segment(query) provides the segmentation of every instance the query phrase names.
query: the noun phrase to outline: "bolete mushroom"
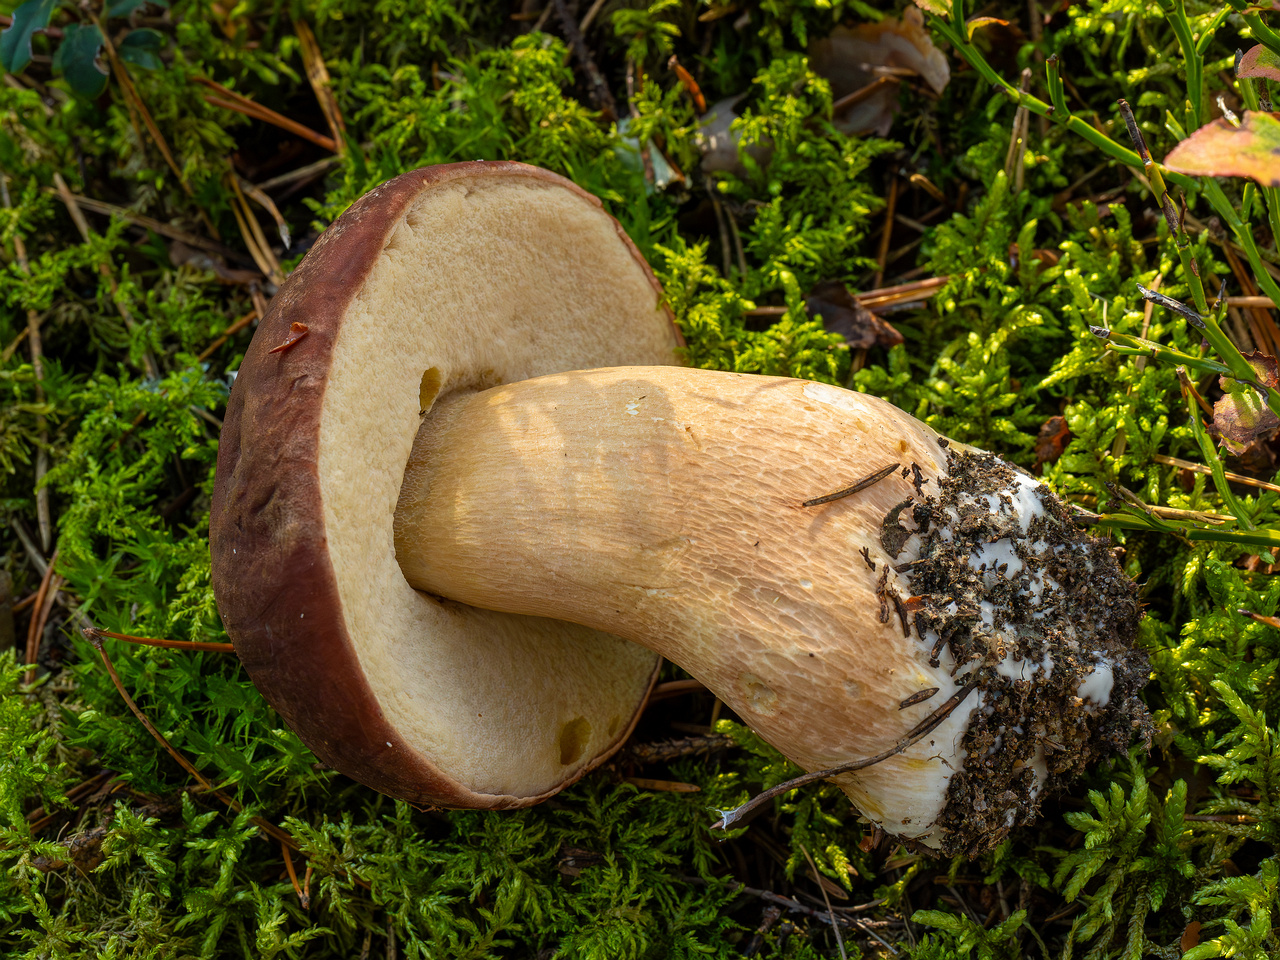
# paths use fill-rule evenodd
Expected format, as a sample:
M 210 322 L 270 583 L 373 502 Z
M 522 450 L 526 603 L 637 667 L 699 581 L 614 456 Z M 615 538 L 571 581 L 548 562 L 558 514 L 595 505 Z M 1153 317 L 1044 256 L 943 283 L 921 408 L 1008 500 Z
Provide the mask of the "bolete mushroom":
M 473 163 L 417 170 L 372 191 L 333 224 L 279 293 L 246 355 L 227 410 L 210 528 L 216 593 L 226 627 L 254 682 L 321 759 L 377 789 L 418 803 L 497 808 L 533 804 L 573 781 L 619 746 L 633 724 L 663 654 L 704 682 L 761 735 L 806 770 L 888 753 L 884 760 L 836 779 L 864 815 L 898 837 L 950 853 L 984 850 L 1036 813 L 1041 795 L 1149 727 L 1137 691 L 1146 679 L 1145 659 L 1131 647 L 1140 612 L 1132 582 L 1119 571 L 1106 543 L 1083 534 L 1048 489 L 994 457 L 953 444 L 882 400 L 813 382 L 674 367 L 679 339 L 644 260 L 593 198 L 557 176 L 517 164 Z

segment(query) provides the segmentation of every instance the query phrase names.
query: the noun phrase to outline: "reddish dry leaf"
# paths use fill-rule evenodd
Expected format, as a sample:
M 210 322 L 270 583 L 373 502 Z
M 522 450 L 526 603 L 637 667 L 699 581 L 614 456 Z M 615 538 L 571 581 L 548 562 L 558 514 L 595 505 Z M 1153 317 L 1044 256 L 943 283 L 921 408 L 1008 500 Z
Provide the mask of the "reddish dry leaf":
M 941 17 L 950 17 L 951 11 L 951 4 L 950 0 L 915 0 L 916 5 L 925 11 Z
M 878 23 L 861 24 L 851 28 L 838 25 L 830 36 L 809 45 L 811 67 L 831 83 L 833 97 L 838 100 L 866 87 L 877 79 L 876 66 L 912 71 L 922 77 L 935 92 L 942 93 L 950 80 L 949 66 L 945 55 L 935 47 L 918 8 L 908 7 L 900 20 L 888 16 Z M 887 134 L 897 108 L 899 92 L 895 84 L 887 84 L 834 120 L 836 128 L 848 133 L 876 132 L 882 136 Z
M 1280 425 L 1280 419 L 1266 404 L 1264 400 L 1253 387 L 1226 377 L 1220 377 L 1220 385 L 1226 394 L 1214 404 L 1213 422 L 1224 446 L 1233 454 L 1241 454 L 1255 439 L 1272 436 Z M 1257 351 L 1244 356 L 1256 373 L 1259 382 L 1270 389 L 1280 386 L 1280 369 L 1275 358 Z
M 1262 45 L 1258 44 L 1243 54 L 1240 61 L 1237 76 L 1243 78 L 1264 78 L 1280 82 L 1280 55 Z
M 1041 427 L 1036 440 L 1035 448 L 1037 469 L 1045 463 L 1057 461 L 1062 455 L 1071 436 L 1065 418 L 1061 416 L 1055 416 L 1049 418 Z
M 1165 165 L 1169 170 L 1192 175 L 1251 177 L 1264 186 L 1280 186 L 1280 116 L 1273 113 L 1245 111 L 1243 123 L 1238 128 L 1222 117 L 1201 128 L 1179 144 L 1166 158 Z

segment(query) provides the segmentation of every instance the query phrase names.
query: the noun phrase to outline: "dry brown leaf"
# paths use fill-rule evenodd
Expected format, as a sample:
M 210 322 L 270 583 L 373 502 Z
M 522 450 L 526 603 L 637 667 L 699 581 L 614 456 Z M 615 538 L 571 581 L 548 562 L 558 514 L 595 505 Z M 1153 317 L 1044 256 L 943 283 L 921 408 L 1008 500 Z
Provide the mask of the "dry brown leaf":
M 1254 387 L 1226 377 L 1220 377 L 1220 385 L 1226 393 L 1214 405 L 1213 422 L 1224 446 L 1233 454 L 1241 454 L 1255 439 L 1272 436 L 1280 425 L 1280 419 L 1266 404 Z M 1273 389 L 1280 385 L 1280 369 L 1275 358 L 1256 351 L 1245 356 L 1261 384 Z
M 904 339 L 901 333 L 859 303 L 843 283 L 836 281 L 826 281 L 815 286 L 806 300 L 806 307 L 811 317 L 821 317 L 825 328 L 831 332 L 840 334 L 851 348 L 866 349 L 876 345 L 886 348 L 902 343 Z

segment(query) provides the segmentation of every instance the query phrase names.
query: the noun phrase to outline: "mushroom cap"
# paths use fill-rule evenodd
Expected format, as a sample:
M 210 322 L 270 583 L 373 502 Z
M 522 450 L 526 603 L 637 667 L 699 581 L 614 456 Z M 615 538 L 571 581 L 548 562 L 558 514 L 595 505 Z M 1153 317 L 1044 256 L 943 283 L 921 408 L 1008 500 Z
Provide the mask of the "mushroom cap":
M 219 450 L 210 532 L 213 586 L 222 620 L 252 681 L 321 760 L 379 791 L 417 803 L 488 808 L 523 807 L 550 796 L 604 760 L 628 735 L 656 675 L 659 658 L 648 650 L 602 632 L 563 622 L 480 610 L 420 593 L 408 585 L 396 561 L 392 519 L 415 434 L 436 397 L 573 369 L 632 364 L 677 364 L 681 338 L 641 255 L 597 199 L 555 174 L 518 163 L 472 162 L 425 168 L 397 177 L 365 195 L 328 228 L 274 299 L 247 352 L 231 393 Z

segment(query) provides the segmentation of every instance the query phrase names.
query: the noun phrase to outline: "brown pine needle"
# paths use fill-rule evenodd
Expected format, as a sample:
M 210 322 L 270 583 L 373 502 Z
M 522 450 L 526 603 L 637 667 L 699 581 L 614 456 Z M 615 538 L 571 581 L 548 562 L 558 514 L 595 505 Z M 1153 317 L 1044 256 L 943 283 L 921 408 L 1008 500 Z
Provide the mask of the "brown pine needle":
M 309 908 L 309 894 L 300 886 L 293 862 L 292 856 L 288 844 L 282 843 L 281 845 L 283 857 L 287 872 L 292 885 L 300 900 L 300 904 L 304 910 Z
M 45 602 L 51 594 L 56 595 L 57 587 L 53 586 L 53 581 L 58 578 L 54 572 L 57 556 L 56 551 L 46 569 L 35 598 L 31 620 L 29 624 L 25 654 L 25 662 L 29 665 L 24 677 L 24 683 L 29 684 L 33 683 L 35 678 L 35 666 L 38 656 L 40 639 L 53 604 Z
M 895 462 L 858 481 L 853 485 L 823 496 L 804 501 L 801 506 L 808 507 L 821 505 L 847 497 L 868 488 L 893 473 L 902 464 Z
M 100 646 L 99 639 L 106 637 L 140 645 L 168 648 L 226 653 L 234 653 L 234 646 L 230 643 L 187 641 L 165 639 L 147 638 L 113 632 L 91 627 L 82 628 L 82 634 L 96 647 Z
M 205 95 L 205 100 L 213 105 L 238 112 L 255 119 L 269 123 L 305 139 L 335 154 L 340 152 L 338 145 L 332 138 L 316 132 L 270 109 L 207 78 L 197 77 L 193 81 L 216 91 L 218 96 Z
M 201 362 L 207 359 L 233 336 L 259 317 L 258 309 L 254 308 L 233 323 L 206 348 L 196 359 Z

